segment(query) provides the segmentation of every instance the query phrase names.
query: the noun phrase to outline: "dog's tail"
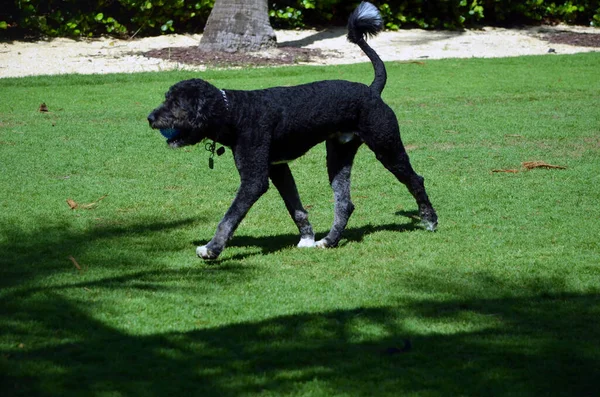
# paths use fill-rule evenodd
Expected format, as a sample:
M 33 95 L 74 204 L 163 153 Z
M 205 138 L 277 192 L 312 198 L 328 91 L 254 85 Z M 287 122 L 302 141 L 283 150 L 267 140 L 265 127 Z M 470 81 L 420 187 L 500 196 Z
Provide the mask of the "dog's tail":
M 376 36 L 383 28 L 383 21 L 380 12 L 373 4 L 363 1 L 354 11 L 349 18 L 348 23 L 348 32 L 347 37 L 349 41 L 359 46 L 372 62 L 374 69 L 375 77 L 370 87 L 376 90 L 380 95 L 384 88 L 387 80 L 387 75 L 384 63 L 373 49 L 367 44 L 366 40 L 367 36 Z

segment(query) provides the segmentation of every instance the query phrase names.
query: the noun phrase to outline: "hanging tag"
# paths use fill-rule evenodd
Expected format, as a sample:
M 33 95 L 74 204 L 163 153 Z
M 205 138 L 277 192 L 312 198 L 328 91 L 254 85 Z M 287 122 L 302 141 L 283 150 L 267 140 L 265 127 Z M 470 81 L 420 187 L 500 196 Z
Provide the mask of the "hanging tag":
M 222 147 L 220 147 L 216 150 L 216 154 L 219 156 L 222 156 L 225 152 L 225 148 L 221 146 Z
M 214 169 L 214 160 L 211 156 L 210 158 L 209 156 L 208 165 L 211 170 Z

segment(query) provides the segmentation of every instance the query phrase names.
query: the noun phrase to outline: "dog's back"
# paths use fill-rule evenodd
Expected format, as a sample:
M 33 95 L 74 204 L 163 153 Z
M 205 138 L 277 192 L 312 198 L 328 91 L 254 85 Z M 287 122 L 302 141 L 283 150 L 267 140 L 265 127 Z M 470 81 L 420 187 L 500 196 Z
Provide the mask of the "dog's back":
M 269 118 L 273 118 L 280 124 L 283 120 L 287 123 L 297 122 L 302 124 L 297 129 L 302 130 L 312 129 L 318 126 L 332 130 L 345 130 L 344 124 L 350 125 L 355 121 L 364 105 L 371 101 L 381 102 L 380 96 L 365 84 L 343 80 L 326 80 L 288 87 L 275 87 L 258 90 L 247 91 L 227 90 L 232 102 L 247 104 L 251 103 L 258 106 L 240 107 L 239 111 L 245 114 L 237 116 L 244 118 L 244 125 L 254 120 L 263 123 Z M 287 125 L 285 129 L 297 130 L 292 126 Z M 276 125 L 269 125 L 271 129 Z
M 247 127 L 253 126 L 247 130 L 260 135 L 259 139 L 267 139 L 271 141 L 271 151 L 274 155 L 273 161 L 283 161 L 295 159 L 303 154 L 315 145 L 334 135 L 358 132 L 360 121 L 368 116 L 371 111 L 389 110 L 386 115 L 395 119 L 395 115 L 383 101 L 378 92 L 365 84 L 343 80 L 327 80 L 289 87 L 275 87 L 266 89 L 249 91 L 227 91 L 235 116 L 232 121 L 235 129 L 243 129 L 239 123 Z M 244 106 L 244 104 L 253 104 L 253 106 Z

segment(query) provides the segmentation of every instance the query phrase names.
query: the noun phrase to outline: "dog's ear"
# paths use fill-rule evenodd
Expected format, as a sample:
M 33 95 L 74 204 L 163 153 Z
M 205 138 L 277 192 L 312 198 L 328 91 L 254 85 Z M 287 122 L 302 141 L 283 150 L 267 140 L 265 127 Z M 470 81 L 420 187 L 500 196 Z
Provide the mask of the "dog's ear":
M 219 116 L 214 113 L 218 108 L 217 106 L 222 99 L 220 90 L 209 83 L 201 79 L 193 79 L 183 81 L 177 84 L 171 94 L 174 100 L 178 103 L 177 107 L 183 111 L 188 122 L 193 128 L 200 129 L 207 126 L 210 120 Z
M 225 106 L 221 91 L 215 87 L 205 82 L 206 85 L 197 95 L 195 99 L 196 101 L 194 106 L 195 112 L 195 118 L 198 124 L 207 124 L 212 120 L 217 120 L 222 117 Z
M 195 123 L 193 124 L 199 125 L 207 121 L 208 117 L 208 102 L 205 97 L 197 97 L 194 105 L 195 111 Z

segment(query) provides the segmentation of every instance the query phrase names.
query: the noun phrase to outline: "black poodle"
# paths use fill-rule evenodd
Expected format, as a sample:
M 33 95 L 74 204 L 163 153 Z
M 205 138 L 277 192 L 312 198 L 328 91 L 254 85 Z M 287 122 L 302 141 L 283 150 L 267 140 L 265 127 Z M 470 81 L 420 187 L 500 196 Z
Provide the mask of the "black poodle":
M 290 214 L 300 232 L 299 247 L 336 247 L 354 209 L 350 194 L 350 177 L 353 160 L 359 147 L 364 143 L 374 152 L 378 160 L 406 186 L 417 202 L 423 224 L 429 230 L 436 230 L 437 216 L 425 191 L 423 179 L 413 169 L 401 140 L 397 119 L 391 108 L 382 101 L 381 94 L 387 79 L 384 63 L 366 41 L 366 35 L 376 35 L 383 27 L 381 15 L 375 6 L 363 1 L 351 15 L 348 22 L 348 40 L 359 46 L 370 59 L 375 71 L 375 77 L 370 86 L 359 83 L 340 80 L 322 81 L 291 87 L 277 87 L 253 91 L 221 90 L 200 79 L 185 80 L 172 86 L 166 94 L 165 101 L 148 116 L 150 127 L 161 130 L 170 147 L 181 147 L 209 139 L 231 148 L 241 180 L 241 185 L 232 204 L 219 224 L 215 235 L 206 245 L 197 248 L 197 255 L 205 259 L 217 258 L 250 208 L 268 190 L 270 178 L 281 195 Z M 301 203 L 293 177 L 287 163 L 301 156 L 315 145 L 326 141 L 328 175 L 335 198 L 334 222 L 327 236 L 315 242 L 314 233 L 306 212 Z

